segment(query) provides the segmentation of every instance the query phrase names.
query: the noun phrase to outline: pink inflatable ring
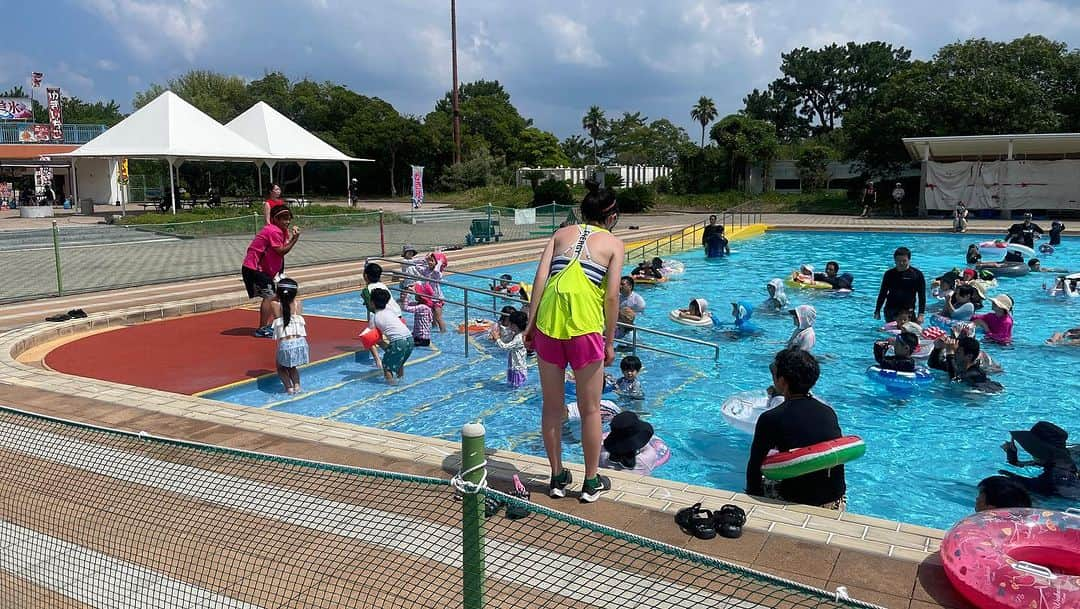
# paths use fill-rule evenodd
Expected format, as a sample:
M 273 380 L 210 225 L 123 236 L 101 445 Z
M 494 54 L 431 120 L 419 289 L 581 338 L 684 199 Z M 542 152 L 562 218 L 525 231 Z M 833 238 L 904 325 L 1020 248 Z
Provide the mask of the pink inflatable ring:
M 984 609 L 1060 609 L 1080 607 L 1080 513 L 1018 508 L 1006 510 L 994 510 L 977 513 L 957 523 L 943 538 L 940 551 L 946 574 L 957 591 L 976 607 Z

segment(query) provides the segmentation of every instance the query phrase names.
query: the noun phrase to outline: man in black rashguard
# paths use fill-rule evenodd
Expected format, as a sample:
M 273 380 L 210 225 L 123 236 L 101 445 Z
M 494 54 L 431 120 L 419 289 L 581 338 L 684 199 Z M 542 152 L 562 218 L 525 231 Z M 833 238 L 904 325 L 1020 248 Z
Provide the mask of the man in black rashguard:
M 770 450 L 788 451 L 843 437 L 836 415 L 831 407 L 814 398 L 810 393 L 820 374 L 819 364 L 812 354 L 797 348 L 790 348 L 777 353 L 770 367 L 773 378 L 773 386 L 785 397 L 782 404 L 761 414 L 756 426 L 746 471 L 746 492 L 751 495 L 772 497 L 791 502 L 844 511 L 846 504 L 846 486 L 843 464 L 780 481 L 776 486 L 764 484 L 761 468 L 765 458 Z
M 1035 233 L 1042 235 L 1046 232 L 1042 228 L 1032 222 L 1032 213 L 1025 213 L 1023 222 L 1014 224 L 1009 228 L 1006 238 L 1007 242 L 1020 244 L 1034 249 Z
M 911 251 L 905 247 L 899 247 L 894 253 L 895 267 L 886 271 L 883 276 L 873 316 L 880 320 L 883 306 L 886 322 L 894 321 L 899 312 L 903 310 L 912 310 L 917 312 L 918 323 L 923 323 L 926 301 L 926 281 L 921 271 L 910 265 Z

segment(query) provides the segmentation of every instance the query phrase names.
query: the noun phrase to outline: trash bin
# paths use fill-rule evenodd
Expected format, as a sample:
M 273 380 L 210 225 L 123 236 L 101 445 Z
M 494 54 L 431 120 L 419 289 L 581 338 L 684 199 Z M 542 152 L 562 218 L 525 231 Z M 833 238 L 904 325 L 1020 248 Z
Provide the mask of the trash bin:
M 94 204 L 92 199 L 84 199 L 79 202 L 79 213 L 83 215 L 94 215 Z

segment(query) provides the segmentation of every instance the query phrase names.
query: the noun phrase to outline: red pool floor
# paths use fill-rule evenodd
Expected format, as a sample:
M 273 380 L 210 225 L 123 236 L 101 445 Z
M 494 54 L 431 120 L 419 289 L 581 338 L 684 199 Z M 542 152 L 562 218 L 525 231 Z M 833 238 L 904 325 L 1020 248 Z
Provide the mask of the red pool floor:
M 258 312 L 253 310 L 232 309 L 119 328 L 81 338 L 52 350 L 45 358 L 46 366 L 63 373 L 184 394 L 191 394 L 275 372 L 276 340 L 252 337 L 257 323 Z M 367 324 L 361 321 L 306 315 L 312 361 L 358 350 L 362 347 L 355 337 Z

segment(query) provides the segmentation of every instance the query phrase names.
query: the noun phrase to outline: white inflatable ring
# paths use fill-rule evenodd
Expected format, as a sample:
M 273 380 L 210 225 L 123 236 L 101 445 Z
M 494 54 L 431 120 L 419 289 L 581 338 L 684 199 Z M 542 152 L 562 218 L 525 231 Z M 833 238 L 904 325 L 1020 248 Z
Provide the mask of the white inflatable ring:
M 686 319 L 679 316 L 679 309 L 670 310 L 669 318 L 676 322 L 684 325 L 700 327 L 713 326 L 713 322 L 711 317 L 705 317 L 700 320 L 696 320 Z

